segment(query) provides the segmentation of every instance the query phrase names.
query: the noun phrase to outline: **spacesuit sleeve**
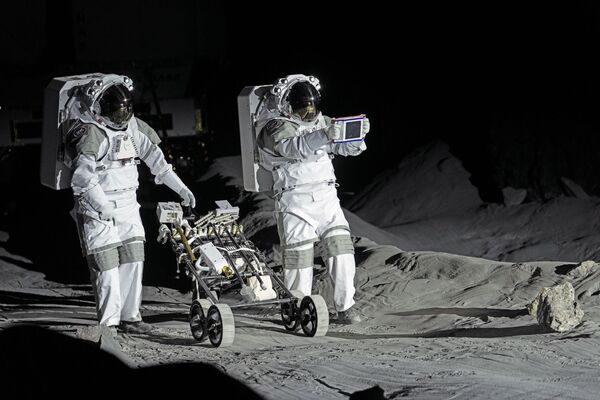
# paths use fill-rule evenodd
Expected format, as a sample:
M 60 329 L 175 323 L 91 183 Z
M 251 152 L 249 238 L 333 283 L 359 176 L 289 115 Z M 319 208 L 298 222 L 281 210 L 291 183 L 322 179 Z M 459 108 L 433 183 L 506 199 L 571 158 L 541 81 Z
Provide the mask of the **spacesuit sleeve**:
M 74 195 L 84 198 L 87 202 L 94 210 L 99 211 L 108 202 L 105 194 L 99 184 L 99 179 L 96 170 L 96 162 L 100 151 L 100 147 L 106 139 L 104 135 L 99 129 L 92 126 L 87 126 L 87 131 L 75 145 L 77 157 L 74 162 L 74 169 L 71 181 L 71 185 Z
M 292 160 L 307 160 L 318 156 L 325 150 L 321 149 L 330 141 L 323 128 L 300 136 L 296 135 L 296 127 L 291 122 L 279 120 L 273 120 L 266 125 L 263 129 L 263 139 L 267 148 L 277 155 Z
M 155 177 L 155 183 L 159 184 L 163 183 L 162 177 L 170 171 L 172 170 L 172 165 L 167 162 L 163 152 L 158 145 L 158 143 L 153 142 L 152 137 L 148 135 L 140 129 L 139 129 L 135 135 L 136 141 L 138 146 L 139 156 L 142 161 L 148 166 L 151 172 Z
M 161 140 L 156 131 L 145 122 L 142 120 L 136 117 L 136 121 L 138 126 L 139 131 L 150 139 L 151 142 L 157 145 L 161 143 Z

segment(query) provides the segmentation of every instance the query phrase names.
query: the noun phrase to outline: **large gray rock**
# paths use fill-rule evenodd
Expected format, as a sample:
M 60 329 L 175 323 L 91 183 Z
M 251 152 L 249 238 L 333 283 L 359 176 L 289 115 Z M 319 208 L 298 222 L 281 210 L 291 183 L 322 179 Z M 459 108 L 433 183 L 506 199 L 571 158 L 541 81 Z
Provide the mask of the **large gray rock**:
M 543 325 L 556 332 L 565 332 L 570 330 L 580 323 L 584 314 L 578 303 L 575 302 L 575 294 L 573 286 L 570 282 L 565 282 L 564 284 L 556 285 L 552 287 L 545 287 L 528 307 L 528 310 L 531 315 L 535 316 L 539 324 Z

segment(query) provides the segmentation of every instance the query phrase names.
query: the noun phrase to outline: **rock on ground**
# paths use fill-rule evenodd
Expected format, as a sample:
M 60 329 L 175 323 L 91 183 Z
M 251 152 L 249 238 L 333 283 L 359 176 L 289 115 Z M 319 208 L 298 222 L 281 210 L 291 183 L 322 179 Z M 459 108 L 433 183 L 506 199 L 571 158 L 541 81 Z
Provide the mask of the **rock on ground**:
M 575 294 L 573 286 L 569 281 L 564 283 L 550 287 L 544 287 L 540 293 L 536 298 L 528 307 L 529 313 L 537 318 L 538 323 L 556 332 L 565 332 L 570 330 L 580 323 L 584 314 L 578 303 L 575 300 Z

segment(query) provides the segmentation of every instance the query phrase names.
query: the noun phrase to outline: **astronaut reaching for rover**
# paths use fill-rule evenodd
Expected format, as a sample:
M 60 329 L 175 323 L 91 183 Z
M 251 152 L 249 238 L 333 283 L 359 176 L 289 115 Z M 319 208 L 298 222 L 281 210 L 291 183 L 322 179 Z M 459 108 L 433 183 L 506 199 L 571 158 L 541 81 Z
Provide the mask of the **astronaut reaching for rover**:
M 337 312 L 337 323 L 360 323 L 360 316 L 353 307 L 355 290 L 354 284 L 355 268 L 354 252 L 349 226 L 340 206 L 336 188 L 336 180 L 331 154 L 346 156 L 356 156 L 366 149 L 364 137 L 369 130 L 369 120 L 363 116 L 352 119 L 359 122 L 356 139 L 341 136 L 344 126 L 321 114 L 320 105 L 321 98 L 319 81 L 314 77 L 302 75 L 291 75 L 279 80 L 272 88 L 256 123 L 257 144 L 261 166 L 272 172 L 275 197 L 275 212 L 282 251 L 285 285 L 290 289 L 300 290 L 304 295 L 311 295 L 313 276 L 314 243 L 320 240 L 323 259 L 334 283 L 334 302 Z
M 151 325 L 142 321 L 140 310 L 142 298 L 142 281 L 145 234 L 140 216 L 136 193 L 138 186 L 138 158 L 145 162 L 154 176 L 157 184 L 165 184 L 182 198 L 184 205 L 195 206 L 195 199 L 193 194 L 175 173 L 158 146 L 160 139 L 154 130 L 143 121 L 133 116 L 132 105 L 132 84 L 129 78 L 116 75 L 101 75 L 79 88 L 78 100 L 68 112 L 77 114 L 67 136 L 73 159 L 71 185 L 75 199 L 74 209 L 82 250 L 87 260 L 95 296 L 99 325 L 118 326 L 125 332 L 144 333 L 152 329 Z

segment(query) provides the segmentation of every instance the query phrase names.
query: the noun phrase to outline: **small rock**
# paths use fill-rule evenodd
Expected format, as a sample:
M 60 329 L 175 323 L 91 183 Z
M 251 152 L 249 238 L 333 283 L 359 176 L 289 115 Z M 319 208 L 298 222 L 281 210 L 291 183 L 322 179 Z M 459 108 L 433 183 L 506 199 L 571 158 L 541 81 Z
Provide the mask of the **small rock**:
M 527 196 L 527 189 L 517 189 L 510 187 L 506 187 L 502 189 L 503 199 L 505 205 L 517 205 L 522 204 L 525 200 Z
M 565 332 L 570 330 L 580 323 L 584 314 L 578 303 L 575 302 L 575 294 L 573 286 L 570 282 L 550 287 L 545 287 L 531 304 L 527 308 L 530 314 L 536 317 L 539 324 L 545 326 L 554 331 L 559 332 Z
M 101 335 L 109 327 L 97 325 L 92 325 L 90 326 L 86 326 L 77 328 L 76 337 L 80 339 L 98 343 Z

